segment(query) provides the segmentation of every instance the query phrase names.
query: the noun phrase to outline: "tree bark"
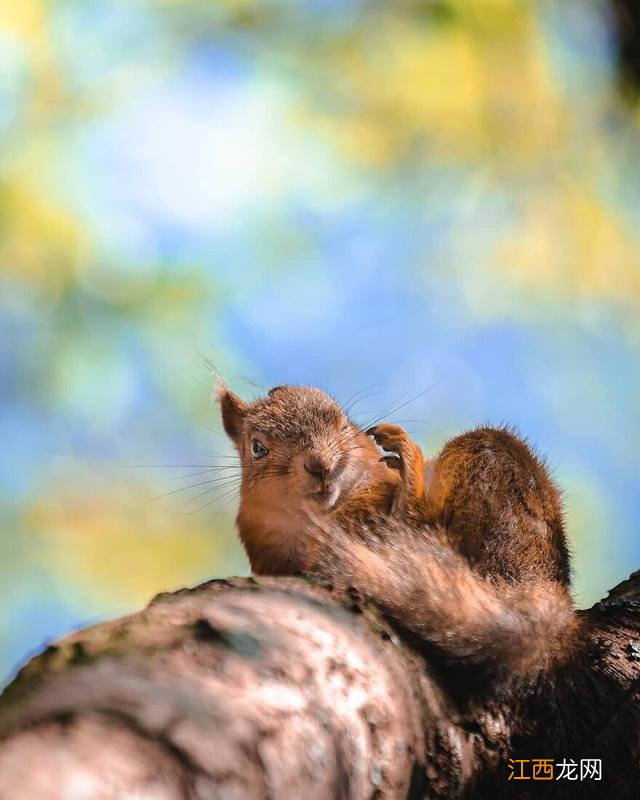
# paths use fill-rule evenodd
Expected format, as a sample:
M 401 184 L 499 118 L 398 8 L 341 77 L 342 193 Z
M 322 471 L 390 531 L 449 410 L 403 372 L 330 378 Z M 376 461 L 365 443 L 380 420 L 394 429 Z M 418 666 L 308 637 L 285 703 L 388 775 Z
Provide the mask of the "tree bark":
M 437 655 L 392 625 L 375 610 L 300 578 L 222 580 L 158 597 L 142 612 L 81 631 L 50 647 L 26 665 L 0 698 L 0 800 L 101 800 L 127 798 L 150 800 L 347 800 L 479 797 L 561 797 L 636 798 L 640 772 L 640 573 L 634 574 L 584 615 L 590 632 L 584 647 L 564 668 L 519 690 L 493 691 L 473 674 L 441 664 Z M 509 781 L 508 759 L 602 758 L 602 781 Z

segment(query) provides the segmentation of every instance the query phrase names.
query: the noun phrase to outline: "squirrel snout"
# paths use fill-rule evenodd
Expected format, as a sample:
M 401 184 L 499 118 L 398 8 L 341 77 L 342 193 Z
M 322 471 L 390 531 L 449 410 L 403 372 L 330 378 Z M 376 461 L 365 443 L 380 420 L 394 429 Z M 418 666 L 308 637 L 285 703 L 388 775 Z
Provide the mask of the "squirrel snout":
M 311 475 L 316 478 L 321 480 L 327 477 L 327 476 L 331 470 L 331 465 L 328 459 L 320 456 L 309 456 L 304 463 L 304 469 Z

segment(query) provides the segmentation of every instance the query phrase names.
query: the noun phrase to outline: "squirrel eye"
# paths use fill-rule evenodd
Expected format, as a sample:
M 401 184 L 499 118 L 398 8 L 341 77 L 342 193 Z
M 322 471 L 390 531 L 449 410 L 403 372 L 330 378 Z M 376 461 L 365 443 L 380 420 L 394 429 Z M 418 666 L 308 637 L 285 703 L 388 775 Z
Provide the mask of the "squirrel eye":
M 251 443 L 251 450 L 252 454 L 255 459 L 260 459 L 267 455 L 268 449 L 260 442 L 254 438 Z

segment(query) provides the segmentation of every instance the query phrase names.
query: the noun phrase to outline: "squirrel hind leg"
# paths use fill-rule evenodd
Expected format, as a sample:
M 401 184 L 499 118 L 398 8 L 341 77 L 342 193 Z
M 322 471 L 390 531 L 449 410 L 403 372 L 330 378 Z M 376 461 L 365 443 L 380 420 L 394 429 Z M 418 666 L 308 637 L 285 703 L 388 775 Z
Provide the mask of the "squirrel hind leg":
M 533 579 L 553 580 L 567 586 L 569 582 L 569 555 L 565 537 L 560 494 L 542 460 L 538 458 L 527 443 L 508 429 L 483 427 L 457 437 L 446 444 L 437 460 L 434 492 L 442 511 L 441 519 L 451 539 L 476 567 L 481 574 L 513 581 Z

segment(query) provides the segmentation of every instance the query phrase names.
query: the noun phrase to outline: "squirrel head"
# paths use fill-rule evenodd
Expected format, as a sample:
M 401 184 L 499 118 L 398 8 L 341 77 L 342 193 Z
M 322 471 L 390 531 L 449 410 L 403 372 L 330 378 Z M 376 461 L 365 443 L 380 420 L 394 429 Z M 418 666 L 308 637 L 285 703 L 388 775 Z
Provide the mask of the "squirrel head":
M 272 506 L 280 503 L 290 509 L 301 508 L 307 503 L 312 510 L 333 509 L 360 478 L 365 461 L 358 451 L 369 447 L 378 460 L 379 455 L 373 443 L 350 421 L 340 405 L 322 390 L 310 387 L 280 386 L 271 389 L 266 395 L 252 402 L 245 402 L 223 385 L 218 391 L 224 429 L 233 442 L 240 456 L 242 467 L 242 495 L 255 501 L 260 499 Z

